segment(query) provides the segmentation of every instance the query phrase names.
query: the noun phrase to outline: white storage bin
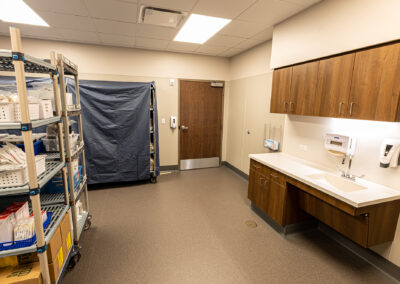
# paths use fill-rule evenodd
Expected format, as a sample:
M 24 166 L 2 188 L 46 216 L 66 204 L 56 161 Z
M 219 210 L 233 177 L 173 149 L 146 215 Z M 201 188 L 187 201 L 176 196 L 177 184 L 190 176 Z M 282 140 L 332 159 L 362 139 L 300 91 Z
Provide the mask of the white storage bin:
M 29 110 L 30 120 L 38 120 L 39 118 L 39 103 L 29 103 L 28 106 Z M 20 105 L 19 103 L 15 103 L 14 106 L 14 121 L 21 121 L 21 116 Z
M 72 93 L 66 93 L 66 102 L 67 110 L 74 110 L 75 108 L 75 106 L 73 102 L 73 97 Z
M 51 100 L 42 100 L 39 105 L 39 117 L 40 119 L 44 119 L 53 117 L 53 111 L 52 104 Z
M 9 187 L 21 186 L 25 185 L 28 181 L 28 172 L 26 167 L 23 167 L 23 168 L 15 170 L 6 171 L 0 172 L 0 188 Z M 43 173 L 45 172 L 46 167 L 45 163 L 45 159 L 46 155 L 37 155 L 39 156 L 35 156 L 36 167 L 38 176 Z
M 13 122 L 14 120 L 14 104 L 12 103 L 0 103 L 0 122 Z
M 59 147 L 58 138 L 44 138 L 42 139 L 46 150 L 46 152 L 57 152 L 59 151 Z M 70 148 L 71 152 L 74 152 L 78 143 L 79 134 L 72 133 L 69 135 L 70 139 Z

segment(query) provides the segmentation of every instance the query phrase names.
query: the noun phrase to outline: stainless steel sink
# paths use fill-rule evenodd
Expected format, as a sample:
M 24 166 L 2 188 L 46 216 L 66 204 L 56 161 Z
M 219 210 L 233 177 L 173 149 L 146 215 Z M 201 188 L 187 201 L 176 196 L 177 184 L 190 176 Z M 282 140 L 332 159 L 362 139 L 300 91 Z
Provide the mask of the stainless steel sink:
M 346 192 L 352 192 L 367 189 L 367 187 L 361 185 L 355 182 L 346 179 L 342 177 L 335 176 L 331 174 L 317 174 L 315 175 L 308 175 L 308 177 L 312 179 L 322 183 L 327 184 L 341 191 Z

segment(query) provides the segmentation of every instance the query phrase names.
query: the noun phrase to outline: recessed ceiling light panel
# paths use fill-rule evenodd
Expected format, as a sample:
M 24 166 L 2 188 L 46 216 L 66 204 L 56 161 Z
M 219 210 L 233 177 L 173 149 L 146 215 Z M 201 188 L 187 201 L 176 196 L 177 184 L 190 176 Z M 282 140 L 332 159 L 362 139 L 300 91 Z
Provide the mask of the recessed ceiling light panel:
M 207 16 L 196 14 L 191 14 L 186 22 L 178 33 L 174 39 L 174 41 L 186 42 L 202 44 L 204 43 L 229 23 L 232 21 L 228 19 Z
M 140 10 L 139 23 L 154 25 L 174 28 L 178 27 L 182 20 L 187 14 L 183 12 L 170 10 L 159 8 L 144 6 L 142 6 Z
M 33 10 L 22 0 L 0 0 L 0 20 L 6 22 L 26 24 L 33 25 L 44 26 L 49 27 L 49 25 Z

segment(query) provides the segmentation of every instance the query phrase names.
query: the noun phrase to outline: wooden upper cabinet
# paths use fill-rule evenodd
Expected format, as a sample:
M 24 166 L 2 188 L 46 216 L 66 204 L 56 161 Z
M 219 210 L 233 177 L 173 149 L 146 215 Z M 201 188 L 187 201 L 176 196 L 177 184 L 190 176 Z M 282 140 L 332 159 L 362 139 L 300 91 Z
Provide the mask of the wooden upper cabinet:
M 270 110 L 271 113 L 288 113 L 290 97 L 290 89 L 292 74 L 292 67 L 287 67 L 289 68 L 284 68 L 273 71 L 273 80 Z
M 349 105 L 348 118 L 363 119 L 385 121 L 399 121 L 399 107 L 400 85 L 400 44 L 398 43 L 361 51 L 356 53 Z
M 346 55 L 334 57 L 328 59 L 320 60 L 317 84 L 314 107 L 314 114 L 318 116 L 333 117 L 346 117 L 348 110 L 348 103 L 349 99 L 352 75 L 353 71 L 355 54 L 351 53 Z
M 293 66 L 291 87 L 290 88 L 289 113 L 293 114 L 304 115 L 314 115 L 315 109 L 314 105 L 315 103 L 315 94 L 317 83 L 319 61 L 312 62 Z

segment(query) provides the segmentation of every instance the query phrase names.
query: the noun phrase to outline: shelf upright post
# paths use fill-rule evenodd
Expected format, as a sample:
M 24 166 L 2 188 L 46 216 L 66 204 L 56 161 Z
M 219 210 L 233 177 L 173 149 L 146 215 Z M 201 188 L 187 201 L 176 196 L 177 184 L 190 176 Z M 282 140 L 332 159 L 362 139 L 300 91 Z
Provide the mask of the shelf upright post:
M 64 66 L 64 62 L 62 54 L 58 54 L 57 59 L 57 65 L 59 76 L 59 83 L 61 94 L 62 116 L 64 132 L 64 136 L 66 148 L 67 159 L 68 177 L 68 182 L 70 197 L 70 201 L 72 217 L 73 229 L 74 245 L 77 246 L 79 245 L 79 238 L 78 225 L 76 213 L 76 197 L 74 185 L 73 175 L 73 171 L 71 158 L 72 154 L 70 145 L 69 128 L 70 127 L 65 93 L 66 88 L 65 83 Z
M 24 66 L 21 41 L 19 29 L 10 26 L 11 43 L 13 55 L 14 53 L 18 59 L 13 58 L 13 62 L 15 73 L 19 101 L 21 113 L 21 124 L 26 127 L 27 131 L 22 131 L 25 148 L 30 190 L 36 191 L 37 194 L 30 196 L 34 218 L 34 222 L 37 239 L 38 256 L 40 263 L 43 281 L 46 284 L 50 284 L 50 280 L 49 271 L 43 227 L 41 213 L 40 194 L 39 192 L 36 167 L 33 144 L 31 124 L 29 113 Z
M 79 81 L 78 74 L 74 75 L 75 86 L 76 100 L 76 104 L 79 109 L 81 109 L 80 98 Z M 81 110 L 78 116 L 77 115 L 78 120 L 79 136 L 79 144 L 82 145 L 84 144 L 83 130 L 82 121 L 82 112 Z M 81 154 L 82 164 L 83 176 L 86 177 L 86 165 L 85 154 L 85 150 L 83 147 Z M 85 201 L 86 205 L 87 212 L 90 212 L 89 207 L 89 202 L 87 186 L 87 181 L 84 186 Z
M 61 105 L 59 87 L 58 89 L 57 75 L 55 74 L 51 74 L 51 76 L 53 87 L 55 100 L 56 114 L 59 117 L 61 117 Z M 63 124 L 61 120 L 57 123 L 58 133 L 59 144 L 60 156 L 60 161 L 65 164 L 65 155 L 63 139 Z M 67 170 L 65 166 L 62 169 L 62 175 L 64 187 L 64 194 L 65 204 L 68 205 L 70 204 L 69 200 L 69 196 L 67 178 Z M 50 54 L 50 56 L 51 64 L 56 66 L 57 64 L 56 56 L 54 51 L 53 50 Z

